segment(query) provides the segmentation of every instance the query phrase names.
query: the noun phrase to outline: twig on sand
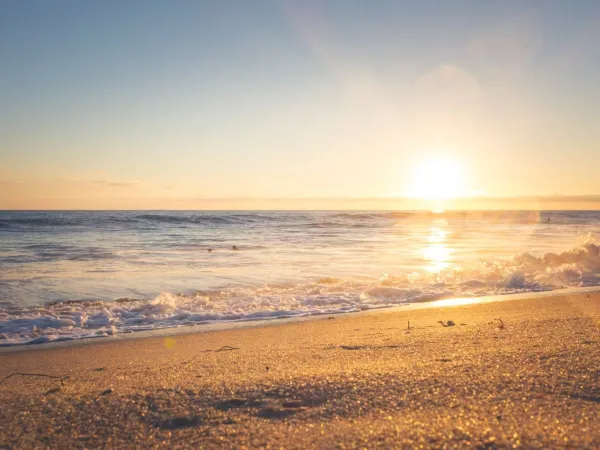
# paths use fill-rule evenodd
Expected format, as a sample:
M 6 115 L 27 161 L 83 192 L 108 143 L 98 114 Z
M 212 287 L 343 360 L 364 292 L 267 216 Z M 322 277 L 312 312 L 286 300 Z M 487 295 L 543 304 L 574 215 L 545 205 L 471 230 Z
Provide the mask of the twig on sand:
M 57 376 L 45 374 L 33 373 L 27 373 L 15 372 L 5 377 L 1 380 L 0 381 L 0 385 L 5 381 L 10 378 L 17 375 L 26 376 L 44 377 L 49 378 L 56 379 L 60 380 L 61 386 L 64 386 L 64 380 L 67 376 Z
M 240 349 L 238 347 L 228 346 L 224 346 L 216 350 L 215 351 L 215 352 L 228 351 L 236 350 Z
M 493 319 L 490 323 L 489 321 L 488 325 L 492 325 L 497 321 L 500 323 L 497 328 L 498 330 L 502 330 L 505 329 L 505 325 L 503 321 L 502 320 L 498 318 L 499 319 Z
M 227 345 L 215 350 L 209 349 L 201 351 L 205 353 L 210 352 L 219 352 L 228 351 L 239 350 L 239 348 L 237 347 L 229 346 Z

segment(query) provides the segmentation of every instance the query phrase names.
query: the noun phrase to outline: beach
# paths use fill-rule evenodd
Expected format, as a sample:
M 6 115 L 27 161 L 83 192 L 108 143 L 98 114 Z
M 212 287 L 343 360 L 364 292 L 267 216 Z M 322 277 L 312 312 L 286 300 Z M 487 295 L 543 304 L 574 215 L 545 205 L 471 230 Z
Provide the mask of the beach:
M 249 328 L 123 340 L 106 339 L 49 348 L 43 345 L 0 354 L 0 379 L 17 372 L 49 375 L 60 378 L 14 375 L 0 383 L 0 448 L 147 448 L 163 446 L 201 448 L 438 448 L 466 447 L 485 448 L 592 448 L 600 446 L 600 293 L 571 293 L 547 297 L 413 309 L 398 308 L 360 313 L 317 317 L 310 320 Z
M 596 87 L 600 72 L 600 1 L 563 2 L 337 1 L 58 1 L 0 1 L 1 44 L 0 119 L 0 449 L 305 449 L 600 448 L 600 177 L 594 167 L 600 167 L 600 96 Z

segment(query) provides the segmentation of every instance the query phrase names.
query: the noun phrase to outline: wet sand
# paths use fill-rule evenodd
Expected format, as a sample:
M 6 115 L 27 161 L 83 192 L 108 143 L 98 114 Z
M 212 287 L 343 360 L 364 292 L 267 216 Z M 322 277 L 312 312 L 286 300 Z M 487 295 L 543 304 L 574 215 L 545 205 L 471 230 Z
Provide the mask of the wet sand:
M 581 294 L 417 310 L 389 310 L 253 328 L 95 343 L 0 354 L 0 379 L 15 372 L 48 374 L 65 379 L 15 375 L 0 384 L 0 448 L 113 448 L 165 446 L 199 448 L 370 448 L 457 447 L 599 448 L 600 440 L 600 293 Z M 451 320 L 455 326 L 439 324 Z

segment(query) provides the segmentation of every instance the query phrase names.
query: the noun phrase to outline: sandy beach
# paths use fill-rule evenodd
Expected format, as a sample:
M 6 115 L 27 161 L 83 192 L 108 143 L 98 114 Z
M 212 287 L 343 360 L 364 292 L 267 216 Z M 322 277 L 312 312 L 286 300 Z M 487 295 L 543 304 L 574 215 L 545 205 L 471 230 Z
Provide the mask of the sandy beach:
M 592 448 L 600 446 L 600 293 L 583 293 L 541 298 L 413 310 L 393 310 L 326 317 L 308 321 L 243 329 L 116 341 L 108 339 L 90 344 L 0 353 L 0 379 L 15 372 L 47 374 L 64 379 L 15 375 L 0 383 L 0 448 L 143 448 L 165 446 L 199 448 L 437 448 L 465 447 L 488 448 Z
M 12 1 L 0 3 L 0 450 L 143 449 L 600 449 L 600 175 L 600 93 L 600 1 L 273 1 Z

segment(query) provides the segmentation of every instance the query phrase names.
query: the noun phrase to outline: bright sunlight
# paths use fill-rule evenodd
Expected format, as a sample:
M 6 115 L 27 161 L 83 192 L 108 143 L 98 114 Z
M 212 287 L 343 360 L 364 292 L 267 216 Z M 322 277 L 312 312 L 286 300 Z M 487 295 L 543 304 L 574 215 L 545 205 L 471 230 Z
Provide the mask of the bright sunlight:
M 410 197 L 428 200 L 439 200 L 455 198 L 466 195 L 467 191 L 466 186 L 466 177 L 463 168 L 457 161 L 449 157 L 438 156 L 431 157 L 423 161 L 414 169 L 412 181 L 410 185 L 408 194 Z

